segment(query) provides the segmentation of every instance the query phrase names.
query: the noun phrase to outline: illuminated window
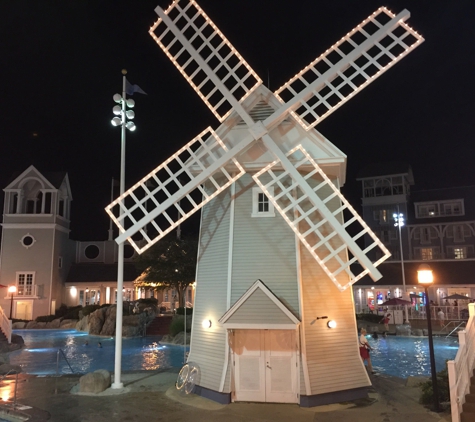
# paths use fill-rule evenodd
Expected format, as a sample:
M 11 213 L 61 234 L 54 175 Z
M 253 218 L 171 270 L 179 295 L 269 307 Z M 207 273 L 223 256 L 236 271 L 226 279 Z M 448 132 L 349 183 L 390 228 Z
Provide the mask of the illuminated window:
M 435 201 L 431 202 L 427 202 L 415 203 L 416 218 L 428 218 L 444 216 L 460 216 L 464 215 L 464 199 L 457 199 L 455 200 Z
M 252 191 L 252 217 L 275 217 L 274 207 L 267 196 L 263 193 L 261 189 L 256 187 Z M 268 188 L 271 195 L 273 194 L 273 188 Z
M 450 246 L 448 247 L 447 248 L 447 258 L 452 259 L 465 259 L 473 257 L 474 253 L 473 252 L 473 246 Z
M 32 296 L 34 292 L 34 280 L 35 276 L 34 272 L 18 272 L 17 275 L 17 296 Z
M 423 248 L 414 248 L 414 258 L 417 259 L 426 260 L 430 260 L 439 259 L 440 257 L 440 251 L 438 247 L 433 247 L 427 248 L 421 247 Z

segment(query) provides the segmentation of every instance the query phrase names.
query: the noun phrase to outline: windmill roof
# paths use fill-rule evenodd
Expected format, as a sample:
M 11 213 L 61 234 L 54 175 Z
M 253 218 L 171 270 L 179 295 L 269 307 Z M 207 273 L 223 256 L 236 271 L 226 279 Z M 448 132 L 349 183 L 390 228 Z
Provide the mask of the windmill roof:
M 66 282 L 69 283 L 96 282 L 102 282 L 117 281 L 117 264 L 91 263 L 81 263 L 77 264 L 73 264 L 70 269 Z M 124 263 L 124 281 L 134 281 L 139 274 L 133 263 Z

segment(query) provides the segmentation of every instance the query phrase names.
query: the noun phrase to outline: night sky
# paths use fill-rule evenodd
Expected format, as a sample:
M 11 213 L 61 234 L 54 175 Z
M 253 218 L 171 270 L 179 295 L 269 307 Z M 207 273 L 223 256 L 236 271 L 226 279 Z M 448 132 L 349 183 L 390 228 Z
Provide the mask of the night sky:
M 166 9 L 170 0 L 87 0 L 50 1 L 3 0 L 0 4 L 0 74 L 2 83 L 0 109 L 0 186 L 5 187 L 13 173 L 34 165 L 41 171 L 68 171 L 73 195 L 71 238 L 79 240 L 100 240 L 106 238 L 109 221 L 104 208 L 110 201 L 111 178 L 120 176 L 120 129 L 111 126 L 113 94 L 121 91 L 121 69 L 127 68 L 129 82 L 139 85 L 148 95 L 134 94 L 137 130 L 127 136 L 126 186 L 133 184 L 208 126 L 217 127 L 218 122 L 147 32 L 157 17 L 153 9 L 158 5 Z M 354 179 L 360 169 L 373 162 L 403 160 L 412 164 L 417 189 L 475 184 L 473 123 L 475 114 L 475 0 L 391 0 L 387 1 L 321 0 L 200 0 L 199 4 L 271 89 L 275 90 L 379 7 L 385 5 L 396 14 L 406 8 L 412 13 L 408 23 L 427 39 L 423 44 L 316 127 L 348 156 L 347 183 L 343 190 L 355 207 L 359 208 L 360 188 Z

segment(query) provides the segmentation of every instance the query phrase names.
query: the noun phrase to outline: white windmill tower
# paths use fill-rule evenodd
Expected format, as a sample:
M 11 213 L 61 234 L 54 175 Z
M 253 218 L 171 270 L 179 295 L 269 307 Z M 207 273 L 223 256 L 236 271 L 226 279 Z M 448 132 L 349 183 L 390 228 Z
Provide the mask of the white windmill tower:
M 345 177 L 346 156 L 314 128 L 321 121 L 421 43 L 424 39 L 405 23 L 410 14 L 406 10 L 397 15 L 384 8 L 379 9 L 275 92 L 271 92 L 194 0 L 177 0 L 165 11 L 157 7 L 158 20 L 150 30 L 152 36 L 222 124 L 214 131 L 209 127 L 106 208 L 121 231 L 117 243 L 128 240 L 140 254 L 197 211 L 202 208 L 194 316 L 189 360 L 196 363 L 202 373 L 194 392 L 222 402 L 233 400 L 279 402 L 296 402 L 305 407 L 363 397 L 370 380 L 359 357 L 351 285 L 367 273 L 376 281 L 381 276 L 376 266 L 389 257 L 389 252 L 355 212 L 338 190 Z M 363 270 L 355 275 L 350 268 L 352 263 L 359 263 Z M 371 240 L 363 250 L 358 244 L 364 236 Z M 131 238 L 137 232 L 143 236 L 140 243 Z M 330 319 L 338 326 L 330 330 Z

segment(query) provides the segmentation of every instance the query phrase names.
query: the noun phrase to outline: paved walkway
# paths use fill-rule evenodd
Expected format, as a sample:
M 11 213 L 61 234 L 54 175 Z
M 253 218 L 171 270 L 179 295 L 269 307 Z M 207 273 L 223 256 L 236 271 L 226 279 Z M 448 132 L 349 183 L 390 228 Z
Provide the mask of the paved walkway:
M 50 421 L 55 422 L 109 422 L 113 421 L 126 422 L 140 421 L 207 422 L 211 421 L 230 422 L 360 422 L 444 422 L 450 421 L 449 413 L 437 414 L 429 411 L 418 403 L 419 391 L 418 387 L 405 387 L 405 380 L 381 375 L 372 377 L 373 388 L 369 399 L 312 408 L 301 408 L 296 405 L 278 404 L 237 403 L 221 405 L 206 399 L 192 395 L 188 396 L 179 394 L 174 387 L 177 374 L 176 369 L 163 372 L 147 372 L 123 374 L 124 389 L 120 390 L 109 389 L 98 395 L 86 395 L 76 393 L 79 376 L 41 377 L 21 375 L 19 379 L 17 398 L 18 404 L 33 407 L 22 411 L 30 414 L 32 422 Z M 11 384 L 11 392 L 15 387 Z

